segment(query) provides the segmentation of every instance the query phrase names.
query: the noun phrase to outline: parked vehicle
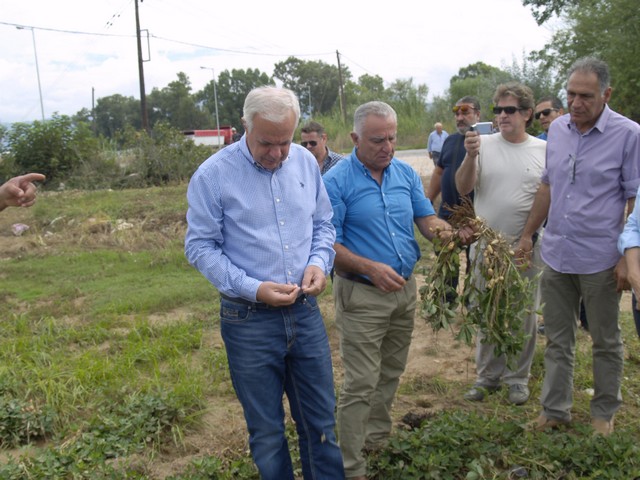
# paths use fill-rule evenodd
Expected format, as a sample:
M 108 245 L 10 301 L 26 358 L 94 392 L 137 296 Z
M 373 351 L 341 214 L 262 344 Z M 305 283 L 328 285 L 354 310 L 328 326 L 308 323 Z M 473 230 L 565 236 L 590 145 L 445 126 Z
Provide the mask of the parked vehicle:
M 217 129 L 203 130 L 187 130 L 183 131 L 184 135 L 190 138 L 198 145 L 207 145 L 219 148 L 233 143 L 233 127 L 230 125 L 223 125 L 225 126 L 220 126 L 219 131 Z

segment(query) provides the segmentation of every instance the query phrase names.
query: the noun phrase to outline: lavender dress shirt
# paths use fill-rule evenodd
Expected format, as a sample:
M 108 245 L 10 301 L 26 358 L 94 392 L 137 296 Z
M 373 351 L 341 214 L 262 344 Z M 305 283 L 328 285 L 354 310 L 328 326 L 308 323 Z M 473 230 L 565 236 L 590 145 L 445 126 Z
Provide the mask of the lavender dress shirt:
M 616 265 L 620 258 L 616 242 L 623 228 L 626 200 L 635 196 L 640 184 L 640 126 L 606 106 L 594 126 L 583 135 L 570 120 L 570 114 L 557 118 L 550 126 L 546 157 L 546 165 L 541 180 L 550 186 L 551 200 L 549 213 L 541 248 L 542 259 L 552 268 L 562 273 L 589 274 L 604 271 Z

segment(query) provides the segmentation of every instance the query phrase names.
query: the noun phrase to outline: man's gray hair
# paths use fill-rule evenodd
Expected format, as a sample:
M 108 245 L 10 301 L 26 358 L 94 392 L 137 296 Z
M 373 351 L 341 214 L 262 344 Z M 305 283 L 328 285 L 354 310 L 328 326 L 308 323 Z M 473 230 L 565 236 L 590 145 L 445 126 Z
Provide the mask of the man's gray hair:
M 610 85 L 610 75 L 607 63 L 595 57 L 586 57 L 579 59 L 570 67 L 567 78 L 570 78 L 573 73 L 577 71 L 584 73 L 593 73 L 597 76 L 600 87 L 600 93 L 604 94 L 606 90 Z
M 271 122 L 277 122 L 285 120 L 292 111 L 295 116 L 295 123 L 296 127 L 300 118 L 300 108 L 298 99 L 294 92 L 288 89 L 269 86 L 265 86 L 256 88 L 249 92 L 245 100 L 243 110 L 243 119 L 245 122 L 247 132 L 251 132 L 255 115 L 258 114 L 263 118 Z
M 465 96 L 458 100 L 457 105 L 458 103 L 471 104 L 479 113 L 481 109 L 479 100 L 474 96 L 472 96 L 468 95 L 470 96 Z
M 365 121 L 368 116 L 373 115 L 385 118 L 391 117 L 397 124 L 397 115 L 394 109 L 389 105 L 380 101 L 372 101 L 361 105 L 356 110 L 354 116 L 354 130 L 357 135 L 361 136 Z

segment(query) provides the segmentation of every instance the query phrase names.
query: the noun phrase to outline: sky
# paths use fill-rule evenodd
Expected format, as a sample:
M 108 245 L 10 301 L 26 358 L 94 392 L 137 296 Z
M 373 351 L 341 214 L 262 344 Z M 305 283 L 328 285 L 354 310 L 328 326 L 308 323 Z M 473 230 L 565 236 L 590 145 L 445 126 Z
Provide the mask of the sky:
M 530 10 L 519 0 L 397 0 L 390 2 L 335 0 L 307 3 L 290 0 L 245 0 L 237 3 L 206 0 L 139 0 L 140 27 L 143 33 L 144 81 L 147 95 L 154 88 L 163 89 L 183 71 L 189 79 L 195 94 L 223 70 L 256 68 L 272 76 L 274 64 L 293 56 L 303 60 L 321 61 L 337 66 L 337 50 L 342 65 L 348 67 L 354 80 L 364 74 L 379 75 L 387 85 L 399 79 L 413 78 L 414 85 L 427 84 L 430 99 L 446 92 L 450 78 L 467 65 L 480 61 L 500 68 L 522 60 L 524 54 L 540 49 L 549 41 L 553 32 L 536 24 Z M 116 94 L 140 98 L 134 0 L 0 0 L 0 123 L 25 122 L 50 118 L 52 114 L 73 115 L 83 108 L 91 109 L 96 99 Z

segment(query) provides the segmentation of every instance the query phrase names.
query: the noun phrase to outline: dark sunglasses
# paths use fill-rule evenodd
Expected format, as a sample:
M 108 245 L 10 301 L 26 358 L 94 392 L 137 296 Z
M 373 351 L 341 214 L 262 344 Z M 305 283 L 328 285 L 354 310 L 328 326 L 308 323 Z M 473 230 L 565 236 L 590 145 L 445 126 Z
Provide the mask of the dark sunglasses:
M 541 115 L 548 116 L 549 116 L 552 111 L 557 113 L 558 109 L 552 108 L 548 108 L 535 113 L 534 115 L 535 119 L 539 119 Z
M 467 105 L 457 105 L 452 108 L 453 113 L 456 114 L 459 112 L 463 113 L 461 114 L 466 114 L 470 112 L 471 111 L 475 110 L 475 108 L 471 106 Z
M 312 148 L 313 147 L 317 146 L 318 142 L 316 141 L 303 141 L 302 140 L 301 145 L 306 148 L 309 144 Z
M 512 115 L 510 114 L 514 114 L 518 111 L 525 110 L 514 106 L 510 106 L 502 107 L 497 106 L 492 108 L 492 110 L 494 114 L 498 115 L 502 113 L 503 111 L 507 114 Z

